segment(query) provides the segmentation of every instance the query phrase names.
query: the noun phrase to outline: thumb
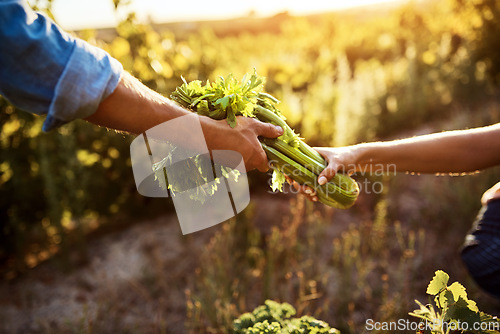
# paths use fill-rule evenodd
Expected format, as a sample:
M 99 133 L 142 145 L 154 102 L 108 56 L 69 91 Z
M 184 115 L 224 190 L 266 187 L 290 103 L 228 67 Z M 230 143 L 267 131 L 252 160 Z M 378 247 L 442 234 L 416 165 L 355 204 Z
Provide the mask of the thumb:
M 256 121 L 256 133 L 258 136 L 262 136 L 268 138 L 274 138 L 278 137 L 282 135 L 284 131 L 280 126 L 277 126 L 270 123 L 266 123 L 258 121 Z
M 338 166 L 335 163 L 329 162 L 328 166 L 319 174 L 318 179 L 318 184 L 323 185 L 325 184 L 332 179 L 335 175 L 337 171 Z

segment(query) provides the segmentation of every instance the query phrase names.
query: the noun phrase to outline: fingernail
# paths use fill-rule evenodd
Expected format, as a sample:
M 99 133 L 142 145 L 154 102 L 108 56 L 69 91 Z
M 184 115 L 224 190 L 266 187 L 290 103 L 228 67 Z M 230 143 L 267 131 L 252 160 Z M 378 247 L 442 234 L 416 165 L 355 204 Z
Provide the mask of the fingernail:
M 279 134 L 282 135 L 284 130 L 283 129 L 283 128 L 279 126 L 275 126 Z
M 316 196 L 312 198 L 312 201 L 317 202 L 318 200 L 318 198 Z
M 305 189 L 305 193 L 308 194 L 312 194 L 312 190 L 308 189 Z
M 318 178 L 318 183 L 319 185 L 323 185 L 327 183 L 327 178 L 324 176 L 322 176 Z

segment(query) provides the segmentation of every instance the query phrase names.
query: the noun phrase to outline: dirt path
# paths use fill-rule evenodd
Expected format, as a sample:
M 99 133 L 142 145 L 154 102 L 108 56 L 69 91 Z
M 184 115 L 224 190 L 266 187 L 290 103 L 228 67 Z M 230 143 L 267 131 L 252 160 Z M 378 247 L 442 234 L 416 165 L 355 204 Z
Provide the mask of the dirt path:
M 140 222 L 123 231 L 100 237 L 89 242 L 89 264 L 75 268 L 71 273 L 63 273 L 55 263 L 45 263 L 35 268 L 25 276 L 13 282 L 0 285 L 0 333 L 32 333 L 71 332 L 76 331 L 84 319 L 98 319 L 109 311 L 122 316 L 124 323 L 140 323 L 144 320 L 150 321 L 150 319 L 140 319 L 142 312 L 138 313 L 133 310 L 137 298 L 153 299 L 146 283 L 149 272 L 148 267 L 156 265 L 152 262 L 161 260 L 162 265 L 168 272 L 166 276 L 169 281 L 163 283 L 174 287 L 178 281 L 185 281 L 187 272 L 195 266 L 195 259 L 192 255 L 199 253 L 210 235 L 210 231 L 198 233 L 196 238 L 182 237 L 176 216 L 166 215 L 152 221 Z M 171 288 L 170 294 L 164 297 L 172 311 L 164 321 L 172 328 L 182 328 L 185 310 L 184 291 Z M 113 301 L 121 299 L 121 305 L 127 305 L 128 310 L 114 309 Z

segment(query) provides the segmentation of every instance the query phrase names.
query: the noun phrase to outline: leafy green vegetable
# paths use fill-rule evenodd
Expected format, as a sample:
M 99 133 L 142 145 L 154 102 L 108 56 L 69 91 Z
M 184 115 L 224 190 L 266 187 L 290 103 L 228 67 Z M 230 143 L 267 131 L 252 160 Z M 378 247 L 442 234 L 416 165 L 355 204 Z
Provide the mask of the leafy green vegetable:
M 264 86 L 265 80 L 254 73 L 248 80 L 244 77 L 241 84 L 231 75 L 226 78 L 220 77 L 213 83 L 207 82 L 204 86 L 200 80 L 195 80 L 188 83 L 182 77 L 183 83 L 170 97 L 175 101 L 187 108 L 196 112 L 201 115 L 208 116 L 215 119 L 221 119 L 226 118 L 230 126 L 234 128 L 236 125 L 236 116 L 240 115 L 250 117 L 254 116 L 253 111 L 259 100 L 266 98 L 274 102 L 275 99 L 262 92 Z
M 171 95 L 172 99 L 186 108 L 205 116 L 215 119 L 226 119 L 231 128 L 236 126 L 236 116 L 255 117 L 264 122 L 268 122 L 282 127 L 285 133 L 276 139 L 261 139 L 262 145 L 273 167 L 272 189 L 282 191 L 286 175 L 298 182 L 314 188 L 320 201 L 330 206 L 342 208 L 347 208 L 353 205 L 359 193 L 358 185 L 353 179 L 346 175 L 339 173 L 327 184 L 320 186 L 317 182 L 317 176 L 326 166 L 324 158 L 307 144 L 289 127 L 280 111 L 276 107 L 278 100 L 269 94 L 264 92 L 265 78 L 260 76 L 255 71 L 248 78 L 247 74 L 239 83 L 231 74 L 225 78 L 220 77 L 212 83 L 208 81 L 204 84 L 197 79 L 188 83 L 183 77 L 183 84 L 176 89 Z
M 282 334 L 341 334 L 338 330 L 330 327 L 326 322 L 316 319 L 310 316 L 304 316 L 300 318 L 291 318 L 296 314 L 296 310 L 288 303 L 280 303 L 270 300 L 266 300 L 264 305 L 259 306 L 250 313 L 245 313 L 233 322 L 233 326 L 234 334 L 248 334 L 259 333 Z

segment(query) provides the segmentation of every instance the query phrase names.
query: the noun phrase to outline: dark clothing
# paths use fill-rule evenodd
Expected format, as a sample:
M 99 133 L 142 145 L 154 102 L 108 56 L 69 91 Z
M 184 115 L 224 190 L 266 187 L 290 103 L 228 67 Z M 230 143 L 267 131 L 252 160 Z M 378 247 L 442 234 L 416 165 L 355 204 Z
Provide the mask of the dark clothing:
M 471 230 L 467 236 L 461 254 L 463 260 L 471 275 L 480 287 L 494 296 L 500 299 L 500 199 L 494 199 L 481 209 Z

